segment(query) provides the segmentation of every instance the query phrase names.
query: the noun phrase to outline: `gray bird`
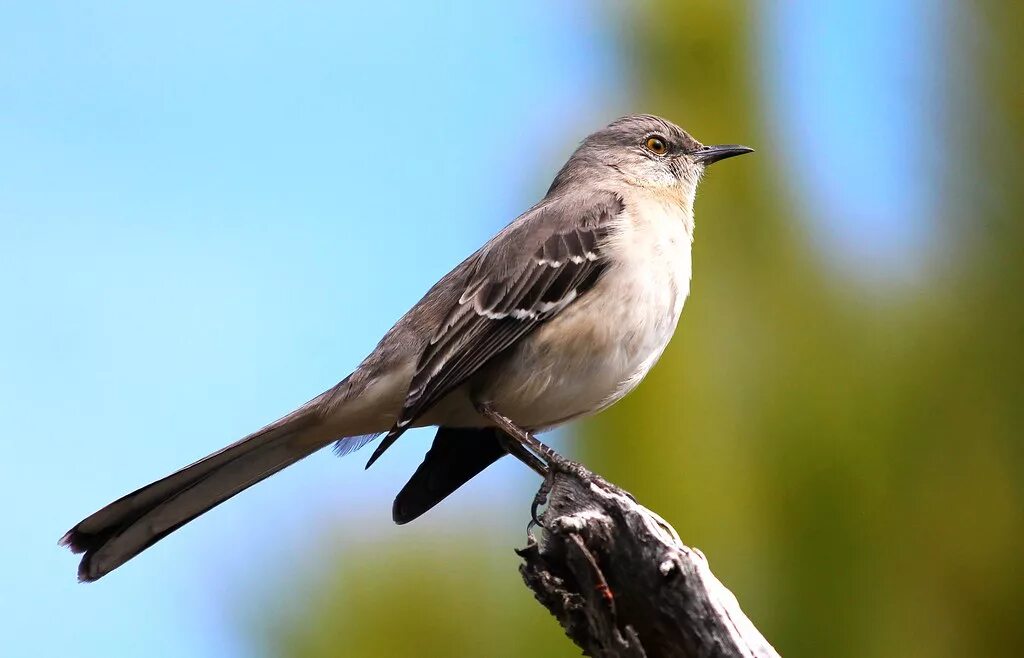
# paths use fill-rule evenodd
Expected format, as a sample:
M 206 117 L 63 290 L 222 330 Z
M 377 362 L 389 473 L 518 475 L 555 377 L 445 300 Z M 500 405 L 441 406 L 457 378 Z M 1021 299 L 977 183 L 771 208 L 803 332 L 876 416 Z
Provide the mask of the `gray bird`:
M 556 176 L 545 197 L 436 283 L 393 327 L 351 375 L 295 411 L 231 445 L 111 503 L 77 524 L 60 541 L 82 557 L 77 576 L 84 582 L 100 578 L 189 521 L 258 482 L 330 444 L 345 455 L 387 431 L 367 468 L 409 427 L 439 426 L 426 458 L 394 501 L 393 518 L 400 525 L 418 517 L 509 451 L 543 473 L 530 432 L 539 432 L 609 407 L 637 386 L 661 355 L 674 332 L 690 287 L 694 193 L 706 166 L 753 150 L 737 145 L 704 146 L 676 125 L 654 115 L 622 117 L 586 138 Z

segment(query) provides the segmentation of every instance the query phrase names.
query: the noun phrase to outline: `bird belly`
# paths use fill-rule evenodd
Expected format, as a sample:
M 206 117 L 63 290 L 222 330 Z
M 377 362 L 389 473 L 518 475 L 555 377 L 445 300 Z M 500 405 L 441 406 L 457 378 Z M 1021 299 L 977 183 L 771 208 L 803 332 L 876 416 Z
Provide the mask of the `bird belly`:
M 661 249 L 648 249 L 642 244 L 630 245 L 637 248 L 617 258 L 595 287 L 572 305 L 533 332 L 507 355 L 481 374 L 480 388 L 483 398 L 492 401 L 496 408 L 521 426 L 537 430 L 546 429 L 578 417 L 598 412 L 616 402 L 636 387 L 662 354 L 673 334 L 689 289 L 690 269 L 689 237 L 680 235 L 680 244 L 660 244 Z

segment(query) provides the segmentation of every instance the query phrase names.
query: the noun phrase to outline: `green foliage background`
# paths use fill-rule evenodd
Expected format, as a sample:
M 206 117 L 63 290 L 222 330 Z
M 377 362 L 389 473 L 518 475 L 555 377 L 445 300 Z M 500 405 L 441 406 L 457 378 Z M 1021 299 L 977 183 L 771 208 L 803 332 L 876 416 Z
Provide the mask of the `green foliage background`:
M 1003 656 L 1024 654 L 1024 578 L 1021 546 L 1024 539 L 1024 188 L 1021 184 L 1024 121 L 1016 70 L 1024 60 L 1016 30 L 1024 23 L 1024 5 L 991 0 L 962 7 L 941 62 L 943 140 L 933 145 L 934 169 L 921 175 L 941 176 L 937 248 L 920 280 L 893 285 L 847 281 L 810 245 L 799 197 L 777 153 L 786 148 L 771 131 L 760 90 L 756 54 L 760 5 L 708 0 L 685 2 L 639 2 L 619 33 L 641 98 L 634 105 L 676 119 L 707 141 L 739 141 L 758 146 L 760 152 L 708 177 L 699 196 L 694 289 L 676 339 L 646 383 L 623 403 L 586 424 L 572 454 L 632 492 L 674 524 L 687 542 L 700 547 L 764 633 L 785 656 Z M 418 528 L 400 546 L 344 546 L 344 562 L 325 561 L 289 584 L 288 606 L 268 593 L 249 624 L 267 655 L 311 658 L 325 656 L 464 656 L 579 655 L 519 582 L 515 557 L 504 537 L 485 544 L 468 528 L 454 527 L 441 540 Z

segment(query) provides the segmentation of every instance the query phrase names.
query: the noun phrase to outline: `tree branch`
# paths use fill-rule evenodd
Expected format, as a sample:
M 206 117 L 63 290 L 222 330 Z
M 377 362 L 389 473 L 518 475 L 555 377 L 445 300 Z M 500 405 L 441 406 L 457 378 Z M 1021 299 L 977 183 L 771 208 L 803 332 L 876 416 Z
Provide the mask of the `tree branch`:
M 517 552 L 524 560 L 520 570 L 527 586 L 560 623 L 569 637 L 588 655 L 597 658 L 656 658 L 735 657 L 778 658 L 778 654 L 743 613 L 734 595 L 715 577 L 701 551 L 684 546 L 675 530 L 656 514 L 638 504 L 631 495 L 575 463 L 557 464 L 537 495 L 533 511 L 546 500 L 548 506 L 538 520 L 544 530 L 539 543 L 530 531 L 527 547 Z

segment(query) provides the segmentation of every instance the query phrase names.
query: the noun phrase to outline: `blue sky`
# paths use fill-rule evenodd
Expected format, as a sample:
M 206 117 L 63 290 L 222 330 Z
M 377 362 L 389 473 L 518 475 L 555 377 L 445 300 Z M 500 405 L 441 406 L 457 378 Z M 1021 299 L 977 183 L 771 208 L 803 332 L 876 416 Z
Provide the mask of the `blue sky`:
M 97 584 L 74 583 L 75 558 L 55 546 L 61 533 L 95 508 L 276 418 L 345 376 L 398 316 L 435 280 L 542 193 L 559 162 L 586 132 L 632 107 L 609 29 L 585 4 L 531 1 L 514 3 L 453 2 L 442 9 L 372 2 L 358 6 L 180 3 L 170 6 L 97 4 L 90 8 L 41 2 L 0 7 L 0 289 L 4 308 L 0 331 L 0 488 L 8 540 L 0 544 L 0 632 L 11 655 L 104 655 L 247 656 L 223 604 L 329 522 L 352 523 L 388 542 L 401 537 L 389 520 L 390 499 L 420 458 L 431 434 L 416 433 L 365 474 L 360 456 L 342 461 L 324 453 L 233 500 Z M 816 154 L 796 165 L 825 248 L 842 257 L 900 261 L 880 235 L 899 239 L 898 257 L 920 240 L 926 205 L 907 181 L 915 161 L 909 156 L 880 164 L 865 140 L 919 144 L 923 134 L 909 119 L 920 101 L 927 30 L 916 29 L 913 10 L 853 32 L 835 28 L 884 5 L 876 1 L 843 16 L 809 2 L 773 15 L 765 41 L 765 94 L 793 102 L 773 105 L 782 139 Z M 530 487 L 526 471 L 504 463 L 475 487 L 478 492 Z M 870 204 L 826 172 L 851 164 L 862 166 L 858 186 L 882 185 Z M 467 493 L 436 510 L 433 523 L 452 521 L 478 497 Z M 487 504 L 518 519 L 521 497 L 497 495 Z
M 912 278 L 927 266 L 927 256 L 936 244 L 932 185 L 936 176 L 934 160 L 943 147 L 938 123 L 941 119 L 939 67 L 943 48 L 941 37 L 951 9 L 941 2 L 888 3 L 875 0 L 864 2 L 801 2 L 773 3 L 765 15 L 763 72 L 764 96 L 771 113 L 771 125 L 780 128 L 774 148 L 800 191 L 804 214 L 815 219 L 814 235 L 839 272 L 874 283 Z

